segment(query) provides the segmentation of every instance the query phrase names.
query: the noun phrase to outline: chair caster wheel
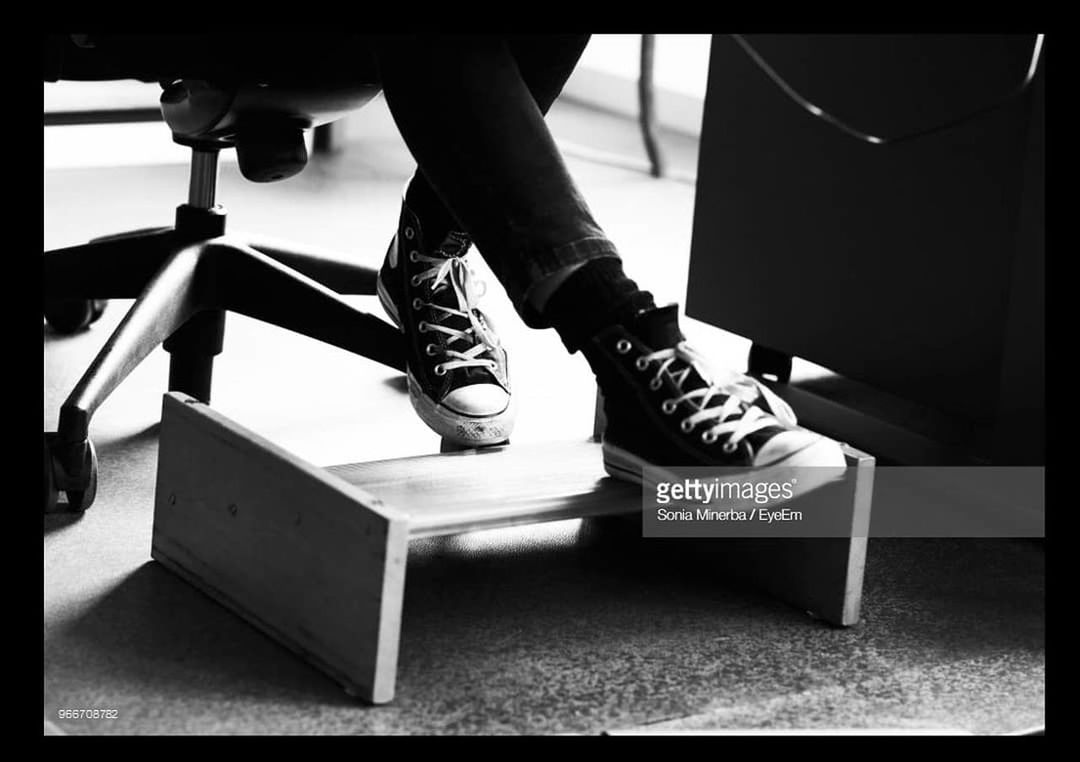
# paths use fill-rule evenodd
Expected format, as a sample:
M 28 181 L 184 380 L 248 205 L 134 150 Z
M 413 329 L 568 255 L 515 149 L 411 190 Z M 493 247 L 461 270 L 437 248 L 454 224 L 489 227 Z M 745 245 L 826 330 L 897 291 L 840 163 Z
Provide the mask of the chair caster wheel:
M 792 356 L 756 343 L 751 346 L 748 358 L 748 374 L 757 377 L 774 377 L 777 383 L 789 383 L 792 369 Z
M 44 310 L 44 317 L 52 329 L 59 334 L 67 335 L 75 333 L 88 327 L 103 315 L 108 300 L 76 299 L 56 300 L 46 302 Z
M 44 513 L 80 513 L 88 509 L 96 498 L 98 464 L 95 447 L 89 439 L 75 445 L 56 442 L 56 433 L 45 433 L 44 438 Z

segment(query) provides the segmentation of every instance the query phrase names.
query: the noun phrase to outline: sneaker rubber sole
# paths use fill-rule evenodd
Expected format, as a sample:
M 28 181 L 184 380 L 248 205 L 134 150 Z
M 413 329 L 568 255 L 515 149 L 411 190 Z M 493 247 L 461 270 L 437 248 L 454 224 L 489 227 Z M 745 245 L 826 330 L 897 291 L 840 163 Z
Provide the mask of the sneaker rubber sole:
M 422 391 L 411 372 L 407 376 L 410 401 L 414 409 L 423 422 L 443 438 L 464 446 L 477 447 L 506 443 L 513 428 L 514 416 L 514 405 L 512 396 L 506 409 L 494 416 L 467 416 L 431 401 Z
M 425 395 L 412 373 L 408 370 L 407 378 L 410 401 L 415 411 L 424 423 L 443 438 L 459 445 L 471 447 L 489 446 L 506 443 L 512 430 L 516 414 L 513 395 L 504 411 L 494 416 L 470 416 L 459 413 L 433 401 Z M 398 328 L 404 332 L 398 311 L 384 285 L 380 275 L 377 279 L 377 295 L 383 308 Z

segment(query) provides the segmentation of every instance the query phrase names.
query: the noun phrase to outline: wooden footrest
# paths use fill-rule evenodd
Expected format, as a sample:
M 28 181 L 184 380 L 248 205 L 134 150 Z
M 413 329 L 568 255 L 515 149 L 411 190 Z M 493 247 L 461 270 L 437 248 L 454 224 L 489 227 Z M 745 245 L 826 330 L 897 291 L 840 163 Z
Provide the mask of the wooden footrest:
M 327 471 L 354 485 L 368 491 L 407 516 L 409 538 L 451 534 L 547 521 L 639 512 L 641 491 L 637 485 L 609 478 L 603 470 L 599 442 L 583 441 L 480 449 L 329 467 Z
M 640 487 L 605 476 L 598 442 L 589 441 L 494 448 L 321 468 L 308 463 L 182 393 L 168 393 L 163 404 L 153 531 L 152 557 L 342 683 L 349 692 L 376 704 L 393 698 L 408 546 L 411 539 L 547 521 L 641 512 Z M 768 564 L 761 564 L 764 586 L 836 624 L 847 625 L 857 620 L 866 538 L 770 541 Z M 849 494 L 853 512 L 869 511 L 868 482 L 857 498 Z M 872 458 L 850 451 L 849 464 L 872 468 Z M 762 544 L 749 541 L 738 546 L 758 554 Z

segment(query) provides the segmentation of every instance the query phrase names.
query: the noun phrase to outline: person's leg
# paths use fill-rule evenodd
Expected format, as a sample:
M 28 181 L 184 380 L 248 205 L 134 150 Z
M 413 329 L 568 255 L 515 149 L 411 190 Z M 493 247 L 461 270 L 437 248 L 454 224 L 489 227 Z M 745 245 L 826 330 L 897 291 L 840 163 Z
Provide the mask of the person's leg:
M 525 297 L 533 284 L 567 266 L 600 257 L 617 257 L 617 251 L 598 224 L 572 180 L 543 118 L 543 112 L 528 88 L 508 40 L 490 35 L 466 36 L 433 35 L 376 39 L 376 53 L 387 102 L 405 141 L 429 183 L 466 230 L 529 324 L 541 322 L 540 315 L 530 313 Z M 533 41 L 534 48 L 543 44 L 542 39 Z
M 844 465 L 838 445 L 795 428 L 790 408 L 744 375 L 713 376 L 682 339 L 675 306 L 657 309 L 650 296 L 624 275 L 616 249 L 598 225 L 572 179 L 506 41 L 495 38 L 410 37 L 378 40 L 376 51 L 386 98 L 399 130 L 433 189 L 476 243 L 527 324 L 536 327 L 554 326 L 571 352 L 582 349 L 604 393 L 608 425 L 604 438 L 605 465 L 613 475 L 639 479 L 645 465 L 733 465 L 754 468 L 788 465 Z M 558 286 L 541 310 L 531 303 L 531 290 L 574 265 L 578 268 Z
M 506 35 L 505 42 L 524 83 L 541 114 L 545 117 L 574 70 L 591 36 L 587 34 Z M 406 190 L 405 201 L 425 224 L 428 236 L 440 241 L 451 229 L 462 230 L 462 226 L 448 209 L 418 166 Z M 532 284 L 526 297 L 530 313 L 541 314 L 549 298 L 584 262 L 571 262 Z M 612 270 L 615 266 L 607 266 L 604 270 Z
M 549 35 L 506 35 L 505 42 L 524 83 L 541 114 L 545 116 L 565 85 L 587 45 L 590 35 L 570 34 Z M 440 241 L 451 229 L 461 230 L 462 226 L 447 208 L 418 166 L 407 187 L 405 200 L 418 217 L 424 220 L 429 236 Z
M 608 259 L 621 273 L 619 258 L 571 181 L 542 118 L 574 68 L 587 39 L 564 35 L 502 37 L 488 36 L 379 37 L 374 44 L 385 96 L 400 130 L 420 167 L 411 180 L 403 200 L 399 228 L 380 273 L 380 298 L 388 312 L 405 333 L 410 351 L 409 394 L 420 416 L 443 437 L 476 444 L 494 443 L 509 434 L 513 421 L 505 351 L 472 299 L 468 269 L 458 264 L 443 266 L 446 258 L 460 258 L 474 241 L 519 310 L 533 326 L 543 320 L 532 295 L 553 279 L 568 276 L 569 269 L 596 258 Z M 636 291 L 636 286 L 625 277 L 603 279 L 620 298 Z

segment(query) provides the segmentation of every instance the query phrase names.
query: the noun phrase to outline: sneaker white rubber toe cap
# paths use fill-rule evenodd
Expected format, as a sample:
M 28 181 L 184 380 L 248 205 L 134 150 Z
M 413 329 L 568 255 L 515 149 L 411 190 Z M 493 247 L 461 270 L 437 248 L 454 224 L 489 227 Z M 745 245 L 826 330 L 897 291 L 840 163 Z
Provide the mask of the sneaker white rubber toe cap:
M 500 386 L 490 383 L 480 383 L 457 388 L 450 391 L 443 399 L 441 405 L 459 414 L 477 417 L 493 416 L 498 415 L 506 410 L 510 401 L 510 395 Z
M 839 444 L 818 434 L 802 429 L 793 429 L 778 434 L 770 439 L 755 456 L 754 467 L 781 465 L 785 467 L 819 467 L 842 468 L 846 467 L 846 461 Z

